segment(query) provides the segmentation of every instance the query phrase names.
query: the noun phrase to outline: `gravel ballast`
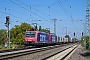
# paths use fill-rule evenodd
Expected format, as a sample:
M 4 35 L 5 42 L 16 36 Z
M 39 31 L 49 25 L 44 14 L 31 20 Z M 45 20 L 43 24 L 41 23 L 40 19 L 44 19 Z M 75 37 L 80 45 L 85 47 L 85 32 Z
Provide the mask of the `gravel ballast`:
M 66 48 L 67 47 L 71 45 L 67 45 L 65 46 L 64 46 L 57 48 L 44 51 L 36 53 L 26 55 L 17 57 L 10 59 L 7 60 L 40 60 L 55 53 L 61 50 L 62 49 Z
M 67 46 L 59 47 L 59 48 L 51 49 L 52 50 L 42 51 L 43 52 L 33 53 L 33 54 L 28 54 L 29 55 L 19 56 L 19 57 L 15 57 L 16 58 L 8 59 L 8 60 L 40 60 L 46 57 L 51 55 L 52 54 L 56 53 L 57 52 L 60 51 L 61 49 L 64 49 Z M 84 48 L 80 44 L 79 47 L 77 47 L 77 49 L 75 51 L 69 58 L 68 60 L 90 60 L 90 59 L 81 55 L 83 54 L 84 51 Z M 68 45 L 67 45 L 68 46 Z
M 88 58 L 82 55 L 83 53 L 84 55 L 84 48 L 80 45 L 76 50 L 71 56 L 68 60 L 90 60 L 90 58 Z

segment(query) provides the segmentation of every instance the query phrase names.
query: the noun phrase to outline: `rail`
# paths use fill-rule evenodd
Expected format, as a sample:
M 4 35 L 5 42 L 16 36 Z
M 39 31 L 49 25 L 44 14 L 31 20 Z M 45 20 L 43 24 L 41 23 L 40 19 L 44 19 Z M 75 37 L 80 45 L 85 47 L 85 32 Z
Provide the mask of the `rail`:
M 67 60 L 66 57 L 79 45 L 74 45 L 72 46 L 71 46 L 59 51 L 59 52 L 56 53 L 42 59 L 43 60 L 62 60 L 66 59 Z

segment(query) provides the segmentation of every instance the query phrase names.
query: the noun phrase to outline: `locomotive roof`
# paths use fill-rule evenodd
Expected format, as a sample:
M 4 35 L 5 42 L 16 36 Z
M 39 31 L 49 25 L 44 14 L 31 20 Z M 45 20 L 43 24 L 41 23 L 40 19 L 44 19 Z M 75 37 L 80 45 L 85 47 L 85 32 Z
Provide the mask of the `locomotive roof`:
M 35 32 L 46 33 L 41 31 L 36 30 L 38 31 L 32 31 L 29 30 L 25 32 Z M 47 32 L 47 34 L 48 34 L 48 33 Z

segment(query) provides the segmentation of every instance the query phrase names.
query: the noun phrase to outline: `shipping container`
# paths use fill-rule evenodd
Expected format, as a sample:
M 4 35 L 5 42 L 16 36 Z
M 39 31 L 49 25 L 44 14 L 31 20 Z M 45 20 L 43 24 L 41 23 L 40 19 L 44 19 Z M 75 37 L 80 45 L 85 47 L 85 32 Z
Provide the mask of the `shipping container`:
M 37 38 L 37 42 L 40 43 L 48 43 L 49 37 L 50 36 L 46 33 L 39 32 Z
M 52 43 L 52 34 L 49 34 L 49 38 L 48 42 L 51 43 Z
M 56 35 L 52 35 L 52 43 L 56 43 L 57 41 L 57 36 Z

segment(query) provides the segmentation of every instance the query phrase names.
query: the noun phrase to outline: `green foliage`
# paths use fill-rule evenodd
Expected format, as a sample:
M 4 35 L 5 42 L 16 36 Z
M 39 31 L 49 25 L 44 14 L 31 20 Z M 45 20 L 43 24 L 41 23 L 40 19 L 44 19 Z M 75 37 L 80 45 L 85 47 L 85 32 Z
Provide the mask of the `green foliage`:
M 41 31 L 42 27 L 40 25 L 39 27 L 39 31 Z
M 70 38 L 70 36 L 68 35 L 66 35 L 65 38 Z
M 50 33 L 50 30 L 45 30 L 46 33 Z
M 24 41 L 24 37 L 26 29 L 27 30 L 29 30 L 33 27 L 29 24 L 24 22 L 25 23 L 23 23 L 20 25 L 15 25 L 11 30 L 11 35 L 10 40 L 12 45 L 15 44 L 19 45 L 23 45 Z M 40 25 L 39 30 L 40 30 L 47 33 L 50 33 L 50 31 L 45 29 L 42 29 Z M 35 28 L 37 29 L 37 25 Z
M 5 44 L 5 40 L 7 36 L 7 31 L 3 29 L 1 29 L 0 32 L 0 45 L 4 45 Z
M 41 31 L 48 33 L 50 33 L 50 30 L 49 30 L 42 28 Z
M 89 36 L 84 36 L 81 38 L 81 42 L 80 42 L 82 46 L 86 47 L 86 49 L 90 50 L 89 43 Z M 86 43 L 85 44 L 85 42 L 86 42 Z
M 68 38 L 70 41 L 70 36 L 68 35 L 66 35 L 65 38 Z
M 17 44 L 22 45 L 24 41 L 24 37 L 25 33 L 26 30 L 30 30 L 31 29 L 31 25 L 24 22 L 25 23 L 23 23 L 20 25 L 15 25 L 15 27 L 11 29 L 11 43 L 13 44 Z
M 42 32 L 50 33 L 50 30 L 45 29 L 40 26 L 39 27 L 39 31 L 44 31 Z
M 84 36 L 82 37 L 80 42 L 83 47 L 85 47 L 85 42 L 86 36 Z
M 24 22 L 25 23 L 23 23 L 20 25 L 15 25 L 10 31 L 10 39 L 11 45 L 23 45 L 24 43 L 24 37 L 26 30 L 29 30 L 33 27 L 29 24 Z M 3 47 L 5 43 L 5 39 L 7 38 L 7 30 L 1 29 L 0 32 L 0 45 L 3 45 Z M 41 27 L 40 25 L 39 30 L 47 33 L 50 33 L 50 31 L 46 29 L 41 28 Z M 38 26 L 35 27 L 38 31 L 37 27 Z
M 35 29 L 38 30 L 38 28 L 39 27 L 35 26 Z

